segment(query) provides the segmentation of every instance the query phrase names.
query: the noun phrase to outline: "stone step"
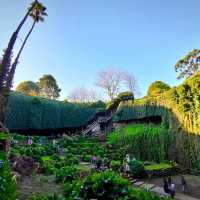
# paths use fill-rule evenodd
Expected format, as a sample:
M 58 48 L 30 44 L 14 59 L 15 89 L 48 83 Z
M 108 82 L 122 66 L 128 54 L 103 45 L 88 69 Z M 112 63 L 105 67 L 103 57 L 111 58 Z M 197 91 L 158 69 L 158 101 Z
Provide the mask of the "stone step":
M 135 179 L 129 179 L 130 182 L 133 183 L 137 182 L 139 180 Z
M 157 187 L 153 184 L 144 183 L 141 187 L 147 190 L 148 191 L 149 191 L 154 188 Z
M 144 184 L 145 183 L 141 181 L 137 181 L 133 183 L 133 185 L 138 187 Z

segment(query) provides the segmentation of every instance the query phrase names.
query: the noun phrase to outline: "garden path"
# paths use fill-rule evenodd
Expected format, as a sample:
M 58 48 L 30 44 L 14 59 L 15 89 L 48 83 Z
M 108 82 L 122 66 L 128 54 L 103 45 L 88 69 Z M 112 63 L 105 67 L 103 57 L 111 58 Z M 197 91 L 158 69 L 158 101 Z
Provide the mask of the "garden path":
M 136 187 L 143 188 L 147 190 L 148 191 L 153 192 L 159 195 L 159 196 L 166 197 L 168 196 L 168 194 L 164 192 L 162 187 L 158 185 L 149 183 L 148 182 L 144 182 L 136 179 L 129 178 L 130 182 Z M 176 193 L 175 199 L 178 200 L 199 200 L 199 198 L 194 197 L 184 194 L 180 193 Z

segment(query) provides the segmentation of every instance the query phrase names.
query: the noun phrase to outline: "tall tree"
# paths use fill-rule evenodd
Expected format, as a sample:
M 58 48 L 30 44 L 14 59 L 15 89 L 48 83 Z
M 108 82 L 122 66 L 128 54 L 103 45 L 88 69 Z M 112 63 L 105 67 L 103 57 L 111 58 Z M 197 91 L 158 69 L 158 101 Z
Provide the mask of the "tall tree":
M 19 58 L 25 45 L 33 30 L 36 24 L 36 23 L 43 22 L 44 20 L 44 16 L 48 15 L 47 14 L 46 11 L 46 7 L 43 6 L 42 3 L 41 3 L 36 0 L 36 1 L 33 2 L 31 6 L 31 9 L 29 9 L 29 14 L 33 20 L 33 23 L 28 33 L 25 38 L 13 63 L 11 67 L 6 86 L 7 89 L 11 88 L 12 86 L 13 79 L 17 64 L 18 64 Z
M 106 93 L 112 102 L 117 95 L 120 89 L 120 85 L 121 85 L 123 79 L 123 75 L 122 72 L 116 69 L 110 67 L 106 69 L 99 72 L 97 76 L 96 84 L 97 86 L 102 88 Z
M 185 56 L 176 63 L 175 67 L 175 71 L 179 73 L 177 79 L 186 78 L 190 76 L 200 69 L 200 50 L 198 49 L 194 49 L 191 51 Z
M 15 71 L 17 65 L 19 60 L 19 58 L 26 43 L 36 23 L 40 21 L 43 21 L 43 16 L 48 14 L 45 13 L 46 8 L 37 0 L 35 0 L 28 9 L 24 17 L 12 35 L 9 42 L 7 47 L 4 52 L 0 65 L 0 121 L 2 125 L 4 123 L 4 119 L 6 107 L 8 100 L 10 89 L 11 89 Z M 26 21 L 29 15 L 33 18 L 33 24 L 23 42 L 19 51 L 16 55 L 17 55 L 12 64 L 12 53 L 19 33 L 22 27 Z
M 43 75 L 39 80 L 39 82 L 37 83 L 40 89 L 40 96 L 51 99 L 56 99 L 60 96 L 60 92 L 61 90 L 58 86 L 56 79 L 51 75 Z
M 123 74 L 123 78 L 125 85 L 128 89 L 128 91 L 133 92 L 131 93 L 135 93 L 137 90 L 137 81 L 134 75 L 129 73 L 130 72 L 124 71 Z
M 39 94 L 39 87 L 35 82 L 31 81 L 23 81 L 25 82 L 21 82 L 16 88 L 16 91 L 22 93 L 26 95 L 33 96 L 38 96 Z

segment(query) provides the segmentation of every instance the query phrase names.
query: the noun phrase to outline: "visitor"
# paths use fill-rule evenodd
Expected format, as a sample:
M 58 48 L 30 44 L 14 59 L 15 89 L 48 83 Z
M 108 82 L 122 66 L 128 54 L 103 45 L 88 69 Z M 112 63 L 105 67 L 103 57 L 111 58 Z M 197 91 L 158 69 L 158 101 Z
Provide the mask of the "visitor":
M 170 177 L 168 177 L 168 186 L 170 186 L 172 182 L 172 178 Z
M 168 182 L 166 178 L 164 178 L 163 181 L 164 184 L 163 187 L 165 193 L 169 193 L 170 191 L 169 192 L 169 187 Z
M 96 169 L 99 171 L 101 171 L 101 167 L 102 163 L 101 159 L 98 159 L 96 163 Z
M 175 193 L 175 185 L 172 181 L 171 184 L 169 187 L 169 192 L 172 199 L 174 199 Z
M 28 140 L 27 144 L 30 145 L 32 145 L 33 142 L 31 137 L 29 137 Z
M 97 159 L 95 154 L 94 154 L 91 159 L 91 164 L 96 165 L 96 161 Z
M 186 192 L 186 190 L 187 186 L 186 181 L 184 177 L 185 176 L 181 176 L 181 182 L 182 188 L 182 192 Z

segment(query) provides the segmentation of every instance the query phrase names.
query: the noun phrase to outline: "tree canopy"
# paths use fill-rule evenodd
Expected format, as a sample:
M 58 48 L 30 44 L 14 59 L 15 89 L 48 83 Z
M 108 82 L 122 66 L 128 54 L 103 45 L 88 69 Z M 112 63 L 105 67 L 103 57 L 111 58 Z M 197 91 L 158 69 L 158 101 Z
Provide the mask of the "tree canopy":
M 38 96 L 39 94 L 39 88 L 37 84 L 35 82 L 31 81 L 25 81 L 21 83 L 16 87 L 16 91 L 22 93 L 26 95 L 34 96 Z
M 53 76 L 49 74 L 48 74 L 43 75 L 39 80 L 38 83 L 37 83 L 40 89 L 40 96 L 51 99 L 56 99 L 60 96 L 60 92 L 61 90 L 58 85 L 56 80 Z
M 147 94 L 151 96 L 154 96 L 159 95 L 165 91 L 169 90 L 170 88 L 171 87 L 167 84 L 161 81 L 156 81 L 154 82 L 149 86 Z
M 197 71 L 200 69 L 200 50 L 198 49 L 194 49 L 191 51 L 177 62 L 175 66 L 175 70 L 178 74 L 179 72 L 177 79 L 186 78 L 192 75 Z

